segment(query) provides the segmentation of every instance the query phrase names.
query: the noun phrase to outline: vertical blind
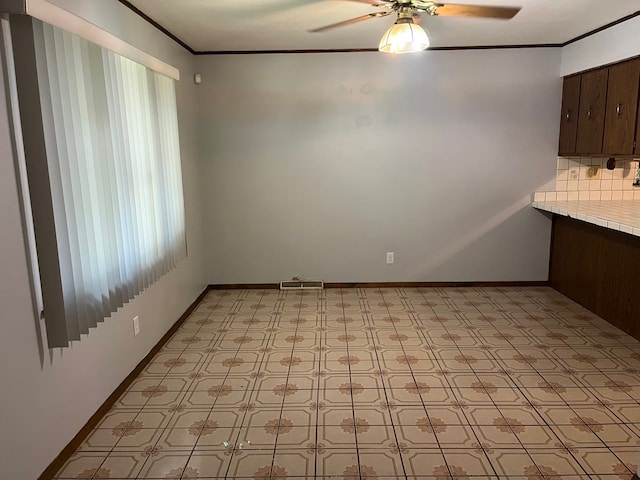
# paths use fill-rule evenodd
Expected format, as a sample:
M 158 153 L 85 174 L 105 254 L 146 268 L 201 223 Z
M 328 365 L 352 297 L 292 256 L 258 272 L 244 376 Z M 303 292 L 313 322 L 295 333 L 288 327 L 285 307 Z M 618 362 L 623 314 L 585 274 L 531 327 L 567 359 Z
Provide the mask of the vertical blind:
M 174 80 L 70 33 L 34 20 L 34 36 L 39 90 L 56 239 L 54 243 L 59 261 L 62 309 L 49 310 L 45 298 L 44 313 L 50 347 L 66 346 L 72 340 L 76 340 L 173 268 L 186 256 L 185 221 Z M 42 278 L 43 290 L 48 278 Z

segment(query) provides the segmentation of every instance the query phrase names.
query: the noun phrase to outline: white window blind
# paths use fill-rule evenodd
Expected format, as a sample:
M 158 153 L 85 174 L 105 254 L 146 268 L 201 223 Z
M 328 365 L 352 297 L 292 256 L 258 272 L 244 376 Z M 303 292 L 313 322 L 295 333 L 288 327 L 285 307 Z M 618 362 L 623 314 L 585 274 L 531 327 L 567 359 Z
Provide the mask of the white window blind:
M 35 224 L 38 254 L 49 267 L 41 268 L 45 320 L 49 347 L 67 346 L 70 340 L 76 340 L 173 268 L 186 256 L 185 221 L 174 80 L 70 33 L 34 20 L 33 33 L 49 187 L 55 237 L 46 245 Z M 59 277 L 50 279 L 52 258 L 57 258 Z

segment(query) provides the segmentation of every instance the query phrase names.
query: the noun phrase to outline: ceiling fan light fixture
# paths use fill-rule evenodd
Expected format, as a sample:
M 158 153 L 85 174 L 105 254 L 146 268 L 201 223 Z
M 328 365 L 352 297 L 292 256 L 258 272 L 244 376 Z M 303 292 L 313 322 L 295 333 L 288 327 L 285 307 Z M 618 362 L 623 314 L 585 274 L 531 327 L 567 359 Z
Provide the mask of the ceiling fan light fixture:
M 410 53 L 422 51 L 429 47 L 430 43 L 429 37 L 424 29 L 414 23 L 412 18 L 399 18 L 397 22 L 384 34 L 380 42 L 378 50 L 382 52 L 399 54 L 400 53 Z

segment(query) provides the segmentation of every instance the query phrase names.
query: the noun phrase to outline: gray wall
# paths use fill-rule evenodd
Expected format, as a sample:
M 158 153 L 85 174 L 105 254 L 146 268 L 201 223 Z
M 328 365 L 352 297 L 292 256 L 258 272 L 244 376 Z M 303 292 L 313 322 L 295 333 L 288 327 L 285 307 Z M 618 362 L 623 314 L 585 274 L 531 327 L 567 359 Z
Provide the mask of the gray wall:
M 0 414 L 0 462 L 3 478 L 35 479 L 208 283 L 273 282 L 296 274 L 336 281 L 487 280 L 546 280 L 550 221 L 529 207 L 529 194 L 554 178 L 560 97 L 559 50 L 514 50 L 479 52 L 431 52 L 420 56 L 395 57 L 373 54 L 288 55 L 193 57 L 115 1 L 54 0 L 128 42 L 182 69 L 178 92 L 190 258 L 70 349 L 40 352 L 32 304 L 4 95 L 0 95 L 0 300 L 3 330 L 0 336 L 0 380 L 3 386 Z M 133 315 L 140 315 L 142 332 L 134 339 L 130 322 Z M 202 72 L 205 82 L 197 88 L 190 81 L 195 70 Z M 396 251 L 396 265 L 384 265 L 385 251 Z
M 276 282 L 294 275 L 331 281 L 510 281 L 547 279 L 550 219 L 530 207 L 530 194 L 555 178 L 561 85 L 559 48 L 510 50 L 431 52 L 413 56 L 390 56 L 373 53 L 250 55 L 200 57 L 197 65 L 204 78 L 199 90 L 203 206 L 207 251 L 207 279 L 212 283 Z M 385 265 L 385 252 L 395 251 L 396 264 Z
M 67 349 L 40 352 L 36 323 L 33 312 L 25 251 L 20 216 L 18 195 L 5 98 L 6 87 L 0 78 L 0 226 L 0 301 L 2 320 L 2 332 L 0 336 L 0 380 L 2 387 L 0 417 L 0 451 L 1 479 L 34 480 L 73 437 L 115 388 L 138 363 L 205 287 L 199 187 L 198 158 L 195 135 L 195 89 L 192 81 L 194 57 L 117 2 L 85 2 L 64 0 L 65 8 L 81 13 L 93 22 L 120 36 L 128 42 L 180 68 L 184 79 L 177 85 L 189 248 L 189 258 L 96 329 L 86 338 Z M 141 331 L 139 336 L 133 338 L 131 318 L 140 315 Z

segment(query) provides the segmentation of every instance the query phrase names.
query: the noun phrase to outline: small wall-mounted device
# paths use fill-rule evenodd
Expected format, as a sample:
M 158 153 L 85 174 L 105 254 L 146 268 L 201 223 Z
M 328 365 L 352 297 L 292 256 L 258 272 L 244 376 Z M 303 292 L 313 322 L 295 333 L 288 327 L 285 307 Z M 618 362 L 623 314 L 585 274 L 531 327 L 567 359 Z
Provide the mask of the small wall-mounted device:
M 595 180 L 600 178 L 600 167 L 596 165 L 592 165 L 587 168 L 586 173 L 586 178 Z
M 202 83 L 202 77 L 200 73 L 195 73 L 194 76 L 194 83 L 199 85 L 200 84 Z

